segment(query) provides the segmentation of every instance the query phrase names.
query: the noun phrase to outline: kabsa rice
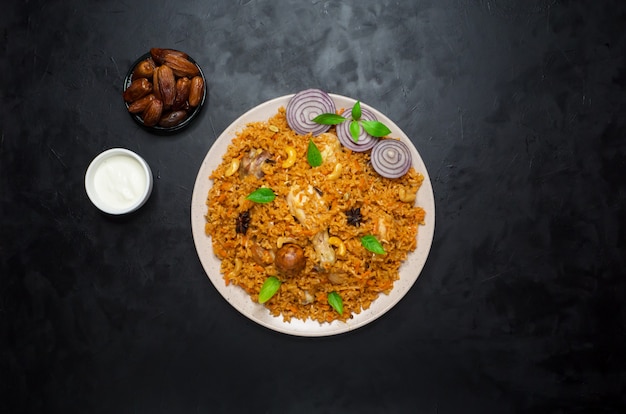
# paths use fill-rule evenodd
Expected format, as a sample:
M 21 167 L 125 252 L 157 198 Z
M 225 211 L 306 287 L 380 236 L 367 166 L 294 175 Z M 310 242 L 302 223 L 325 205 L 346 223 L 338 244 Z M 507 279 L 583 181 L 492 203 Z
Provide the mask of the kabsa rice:
M 399 266 L 416 247 L 417 226 L 425 223 L 425 211 L 413 202 L 424 177 L 412 167 L 407 174 L 397 179 L 388 179 L 380 176 L 371 168 L 369 151 L 365 153 L 353 152 L 342 147 L 334 134 L 334 127 L 328 132 L 315 137 L 298 135 L 288 127 L 283 107 L 266 122 L 250 123 L 233 138 L 221 163 L 209 177 L 214 182 L 207 197 L 206 234 L 211 237 L 214 254 L 221 260 L 221 270 L 225 283 L 244 289 L 253 301 L 257 302 L 260 289 L 268 277 L 275 276 L 282 282 L 276 294 L 264 304 L 273 316 L 282 316 L 286 322 L 294 318 L 324 322 L 343 321 L 369 307 L 380 294 L 388 294 L 399 277 Z M 285 244 L 296 244 L 304 251 L 305 267 L 294 275 L 288 275 L 278 270 L 275 261 L 276 251 Z M 247 195 L 260 188 L 270 188 L 277 196 L 270 203 L 256 203 L 247 199 Z M 323 164 L 318 167 L 311 167 L 306 157 L 309 140 L 313 141 L 322 153 Z M 375 254 L 362 247 L 361 236 L 374 235 L 384 248 L 387 254 Z M 343 302 L 343 314 L 339 313 L 328 304 L 329 292 L 338 292 Z M 295 150 L 295 162 L 290 166 L 288 150 Z

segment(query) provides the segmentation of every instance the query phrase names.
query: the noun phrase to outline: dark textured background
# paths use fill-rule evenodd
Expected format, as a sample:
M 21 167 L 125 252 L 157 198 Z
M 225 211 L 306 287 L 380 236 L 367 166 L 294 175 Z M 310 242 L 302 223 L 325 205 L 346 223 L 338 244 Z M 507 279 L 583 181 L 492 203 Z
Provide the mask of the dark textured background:
M 75 413 L 307 412 L 534 413 L 617 413 L 626 411 L 626 259 L 626 4 L 621 1 L 494 0 L 370 1 L 53 1 L 29 0 L 5 4 L 0 19 L 0 412 Z M 190 200 L 196 174 L 204 156 L 222 130 L 246 110 L 266 100 L 312 86 L 353 97 L 384 111 L 411 137 L 428 167 L 435 193 L 437 225 L 431 255 L 416 285 L 397 306 L 377 321 L 348 335 L 311 339 L 280 335 L 250 322 L 222 299 L 205 275 L 196 254 L 190 230 Z M 139 129 L 125 112 L 119 92 L 130 63 L 153 46 L 184 49 L 202 65 L 209 82 L 208 102 L 199 120 L 178 136 L 158 137 Z M 151 199 L 138 213 L 117 221 L 98 213 L 86 197 L 82 180 L 90 160 L 101 151 L 119 145 L 142 154 L 154 170 L 155 186 Z

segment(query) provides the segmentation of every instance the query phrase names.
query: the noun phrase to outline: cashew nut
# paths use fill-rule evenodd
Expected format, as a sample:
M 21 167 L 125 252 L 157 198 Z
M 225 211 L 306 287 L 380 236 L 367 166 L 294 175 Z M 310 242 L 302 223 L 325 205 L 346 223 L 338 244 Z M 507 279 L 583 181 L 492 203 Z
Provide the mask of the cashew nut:
M 339 256 L 343 256 L 346 252 L 346 248 L 344 243 L 340 238 L 335 236 L 331 236 L 328 240 L 328 244 L 337 248 L 336 254 Z
M 243 264 L 241 259 L 237 258 L 234 259 L 235 266 L 230 275 L 235 276 L 241 271 L 242 267 Z
M 240 163 L 240 160 L 236 158 L 234 159 L 233 159 L 229 167 L 226 169 L 225 174 L 226 177 L 232 176 L 234 173 L 238 171 Z
M 288 237 L 279 236 L 277 239 L 277 247 L 280 248 L 285 244 L 290 243 L 296 243 L 296 241 L 294 238 Z
M 285 150 L 287 153 L 288 157 L 283 161 L 282 166 L 284 168 L 289 168 L 294 165 L 297 156 L 295 148 L 286 145 Z
M 329 180 L 334 180 L 338 179 L 341 174 L 342 170 L 342 165 L 341 163 L 337 163 L 334 168 L 333 172 L 330 173 L 326 178 Z
M 413 191 L 409 192 L 403 187 L 402 186 L 399 190 L 398 195 L 399 193 L 399 199 L 404 202 L 414 202 L 416 198 L 416 190 L 414 193 Z

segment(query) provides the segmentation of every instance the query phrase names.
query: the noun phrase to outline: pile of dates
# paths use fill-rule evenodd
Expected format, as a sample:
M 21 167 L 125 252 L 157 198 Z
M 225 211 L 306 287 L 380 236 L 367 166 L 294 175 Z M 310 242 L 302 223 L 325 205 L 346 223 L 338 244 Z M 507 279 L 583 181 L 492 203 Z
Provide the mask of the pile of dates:
M 172 49 L 151 48 L 150 56 L 138 63 L 132 71 L 131 82 L 123 93 L 123 97 L 128 105 L 128 112 L 140 116 L 144 125 L 150 127 L 159 126 L 165 128 L 171 128 L 182 123 L 201 102 L 204 95 L 204 80 L 197 65 L 189 60 L 188 54 Z

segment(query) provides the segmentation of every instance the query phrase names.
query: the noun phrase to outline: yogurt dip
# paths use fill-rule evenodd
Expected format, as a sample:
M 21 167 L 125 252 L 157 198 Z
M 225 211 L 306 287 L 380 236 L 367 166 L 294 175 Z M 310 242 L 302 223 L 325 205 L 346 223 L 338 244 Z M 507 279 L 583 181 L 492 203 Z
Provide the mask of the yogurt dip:
M 124 214 L 135 210 L 142 206 L 149 196 L 152 188 L 152 174 L 146 162 L 136 154 L 128 150 L 120 148 L 116 148 L 104 152 L 94 159 L 88 168 L 85 179 L 85 184 L 87 193 L 92 202 L 102 211 L 112 214 Z
M 94 173 L 94 188 L 100 199 L 106 204 L 117 209 L 125 209 L 133 205 L 142 197 L 146 187 L 146 177 L 143 169 L 140 163 L 136 160 L 126 155 L 114 155 L 102 161 Z

